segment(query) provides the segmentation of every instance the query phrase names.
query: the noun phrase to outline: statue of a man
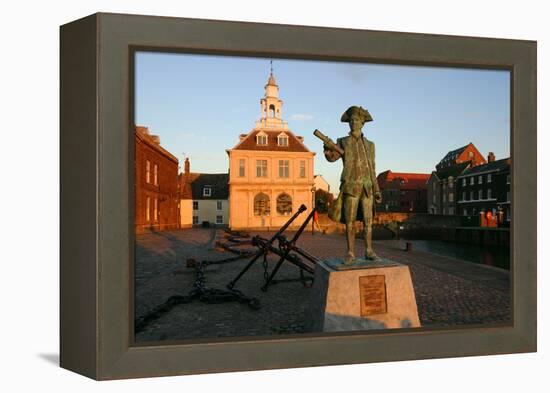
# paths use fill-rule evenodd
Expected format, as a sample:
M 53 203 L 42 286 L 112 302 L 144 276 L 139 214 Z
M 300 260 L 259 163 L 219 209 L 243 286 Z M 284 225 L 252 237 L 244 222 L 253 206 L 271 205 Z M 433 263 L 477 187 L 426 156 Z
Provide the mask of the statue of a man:
M 362 126 L 373 119 L 367 110 L 359 106 L 351 106 L 342 114 L 341 121 L 349 123 L 350 130 L 349 135 L 338 139 L 335 144 L 324 142 L 324 153 L 327 160 L 333 162 L 342 157 L 343 163 L 343 170 L 340 179 L 341 183 L 339 196 L 333 204 L 329 213 L 330 218 L 338 222 L 342 222 L 346 224 L 347 254 L 344 262 L 349 265 L 354 264 L 355 258 L 355 221 L 364 221 L 365 258 L 369 260 L 375 260 L 379 259 L 373 250 L 372 243 L 372 225 L 374 202 L 381 203 L 382 199 L 375 172 L 375 144 L 363 137 Z

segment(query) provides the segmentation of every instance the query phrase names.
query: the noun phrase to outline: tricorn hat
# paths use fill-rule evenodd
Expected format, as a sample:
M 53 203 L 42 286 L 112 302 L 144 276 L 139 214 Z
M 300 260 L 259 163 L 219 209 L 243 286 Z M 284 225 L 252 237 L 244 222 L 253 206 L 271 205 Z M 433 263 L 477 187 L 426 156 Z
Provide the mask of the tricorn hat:
M 341 122 L 349 122 L 349 120 L 351 116 L 354 112 L 356 112 L 363 118 L 363 122 L 368 122 L 373 120 L 370 114 L 367 110 L 360 106 L 351 106 L 342 114 L 341 118 Z

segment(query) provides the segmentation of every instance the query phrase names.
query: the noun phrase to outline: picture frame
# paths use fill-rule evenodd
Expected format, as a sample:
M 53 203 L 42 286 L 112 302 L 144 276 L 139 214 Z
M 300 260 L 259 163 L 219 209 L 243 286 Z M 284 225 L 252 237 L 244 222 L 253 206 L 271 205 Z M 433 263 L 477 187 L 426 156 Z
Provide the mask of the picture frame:
M 98 380 L 376 362 L 529 352 L 537 349 L 536 248 L 537 178 L 536 161 L 536 42 L 532 41 L 392 32 L 164 17 L 98 13 L 62 26 L 60 30 L 61 169 L 60 210 L 60 366 Z M 511 70 L 511 155 L 512 159 L 511 294 L 513 324 L 504 326 L 473 326 L 444 329 L 400 329 L 396 331 L 357 332 L 278 336 L 264 338 L 200 339 L 177 343 L 133 345 L 133 173 L 132 156 L 133 120 L 131 114 L 133 103 L 131 55 L 138 49 L 172 52 L 395 64 Z

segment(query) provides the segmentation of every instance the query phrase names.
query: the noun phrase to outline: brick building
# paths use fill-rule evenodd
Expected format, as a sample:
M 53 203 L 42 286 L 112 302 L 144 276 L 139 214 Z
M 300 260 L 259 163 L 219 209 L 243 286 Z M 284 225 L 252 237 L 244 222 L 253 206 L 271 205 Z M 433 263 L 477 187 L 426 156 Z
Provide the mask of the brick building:
M 398 173 L 388 170 L 377 175 L 377 179 L 382 196 L 382 203 L 376 205 L 376 210 L 383 212 L 412 212 L 427 213 L 427 184 L 430 174 L 408 173 Z
M 510 219 L 510 158 L 496 160 L 493 153 L 489 153 L 487 163 L 466 169 L 461 175 L 457 177 L 457 192 L 458 198 L 457 202 L 458 214 L 466 216 L 479 216 L 480 220 L 480 225 L 484 226 L 507 225 Z
M 460 213 L 456 211 L 456 202 L 457 198 L 456 189 L 456 178 L 469 168 L 485 164 L 486 160 L 471 142 L 467 145 L 462 147 L 448 152 L 436 166 L 436 171 L 432 172 L 428 180 L 427 187 L 428 213 L 433 214 L 454 215 Z
M 160 138 L 155 135 L 151 135 L 147 127 L 136 126 L 134 134 L 135 150 L 135 232 L 140 233 L 151 230 L 170 230 L 179 228 L 178 168 L 178 160 L 160 145 Z

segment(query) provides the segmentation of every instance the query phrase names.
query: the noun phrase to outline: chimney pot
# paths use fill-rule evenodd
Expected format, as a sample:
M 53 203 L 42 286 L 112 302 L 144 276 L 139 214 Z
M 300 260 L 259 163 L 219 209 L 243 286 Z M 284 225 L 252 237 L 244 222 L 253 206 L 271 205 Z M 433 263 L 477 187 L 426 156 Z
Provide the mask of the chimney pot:
M 186 174 L 190 173 L 190 162 L 188 157 L 185 158 L 184 167 L 184 173 Z

